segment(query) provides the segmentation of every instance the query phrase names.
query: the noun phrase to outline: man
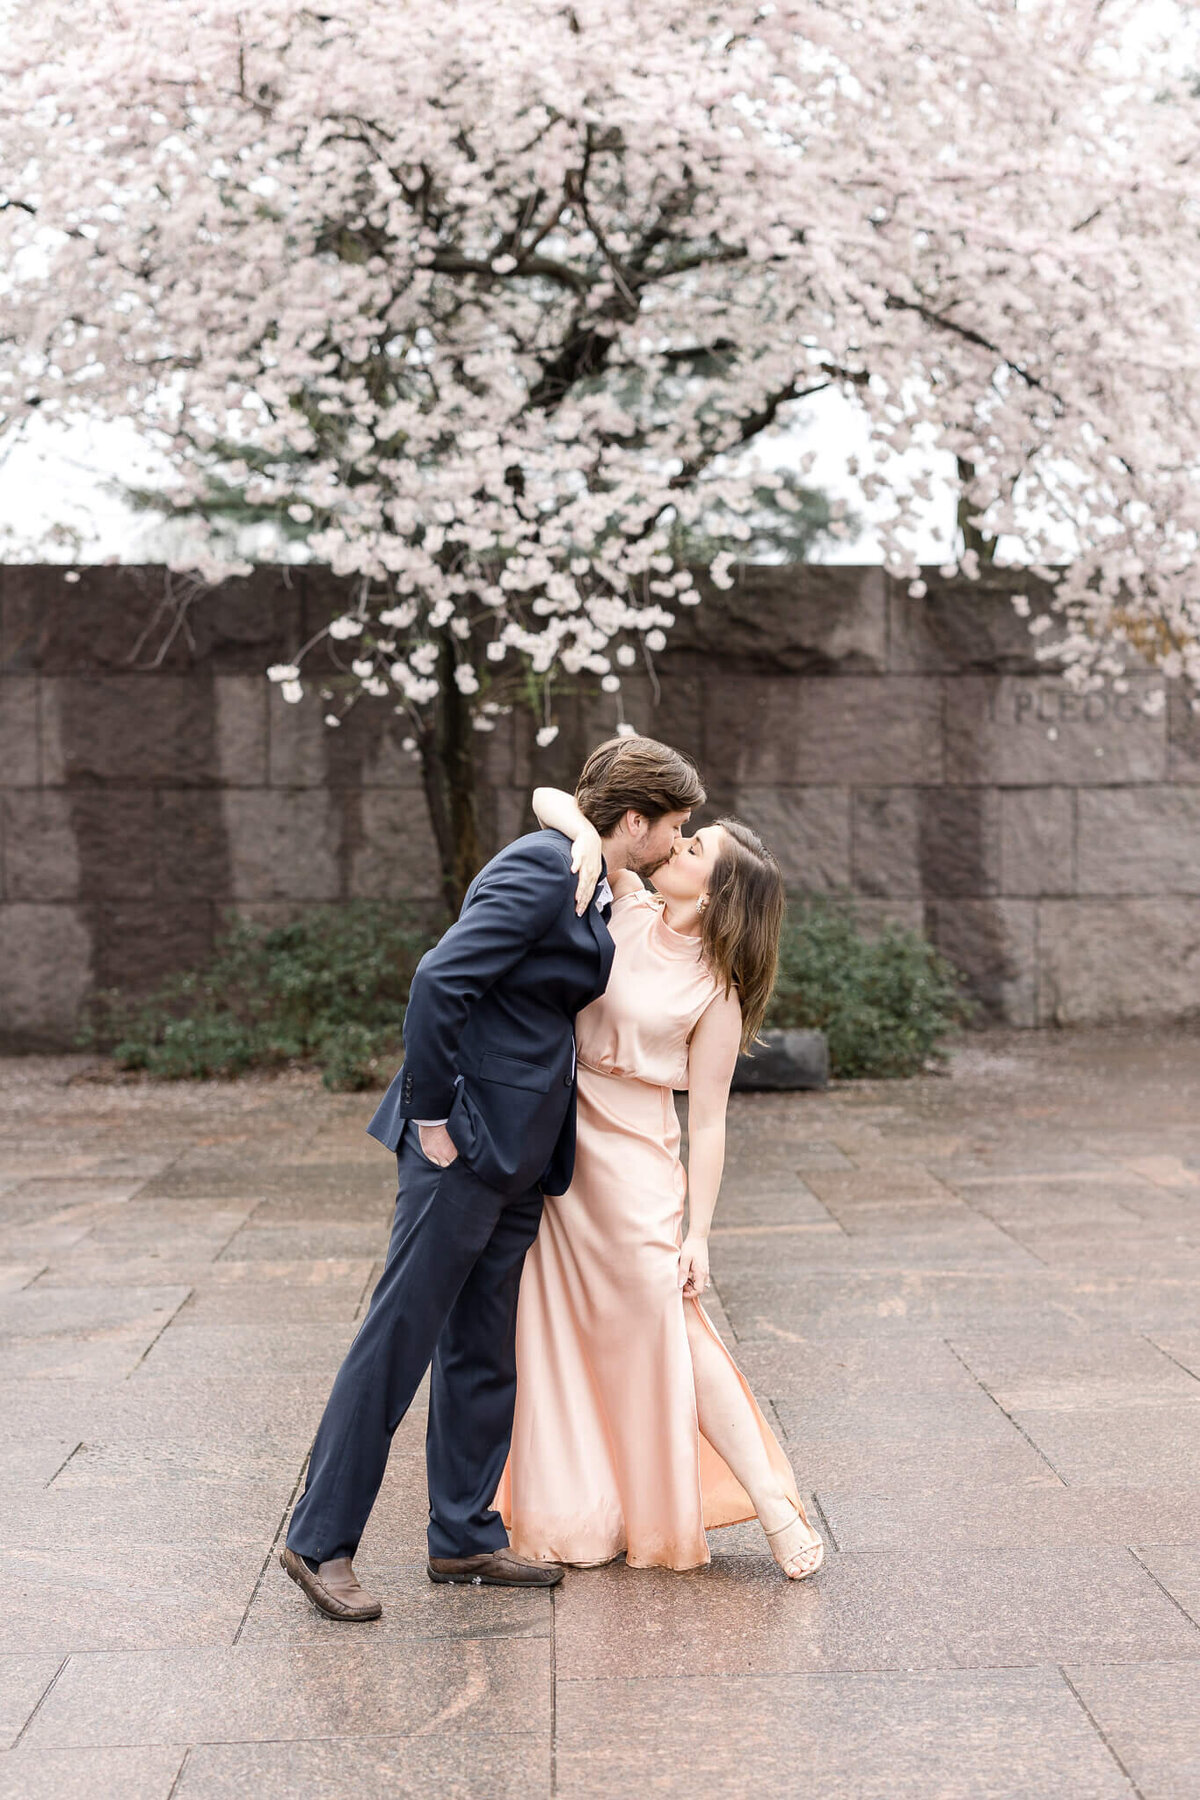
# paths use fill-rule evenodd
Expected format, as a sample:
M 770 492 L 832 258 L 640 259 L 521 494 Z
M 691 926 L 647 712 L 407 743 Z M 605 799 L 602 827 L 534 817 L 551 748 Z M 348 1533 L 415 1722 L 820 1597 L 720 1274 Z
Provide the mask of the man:
M 398 1155 L 398 1194 L 387 1260 L 364 1321 L 339 1371 L 313 1446 L 306 1489 L 294 1512 L 281 1562 L 317 1609 L 347 1622 L 378 1618 L 382 1607 L 356 1580 L 352 1560 L 382 1481 L 392 1437 L 432 1359 L 427 1461 L 430 1506 L 428 1571 L 433 1581 L 545 1587 L 562 1579 L 561 1567 L 515 1558 L 493 1501 L 509 1451 L 515 1394 L 514 1324 L 522 1263 L 541 1221 L 542 1193 L 563 1194 L 573 1172 L 575 1117 L 574 1017 L 606 987 L 612 960 L 607 873 L 627 868 L 649 875 L 667 859 L 692 809 L 705 795 L 689 759 L 651 739 L 627 736 L 599 746 L 583 768 L 575 798 L 601 834 L 606 861 L 595 901 L 579 916 L 570 840 L 553 830 L 529 834 L 503 849 L 471 883 L 459 919 L 417 966 L 405 1021 L 405 1060 L 367 1129 Z

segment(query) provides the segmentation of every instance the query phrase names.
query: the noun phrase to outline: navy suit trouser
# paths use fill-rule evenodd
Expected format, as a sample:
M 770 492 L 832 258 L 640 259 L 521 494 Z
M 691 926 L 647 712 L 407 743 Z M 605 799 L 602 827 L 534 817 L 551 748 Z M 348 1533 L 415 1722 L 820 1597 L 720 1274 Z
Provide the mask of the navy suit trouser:
M 443 1170 L 423 1157 L 415 1127 L 405 1130 L 398 1152 L 398 1194 L 387 1260 L 364 1320 L 338 1373 L 314 1442 L 305 1491 L 295 1509 L 286 1539 L 290 1549 L 316 1562 L 354 1554 L 382 1483 L 393 1435 L 432 1362 L 426 1451 L 430 1508 L 429 1555 L 437 1557 L 471 1556 L 504 1547 L 508 1541 L 503 1522 L 491 1506 L 509 1453 L 516 1389 L 515 1334 L 518 1291 L 523 1261 L 541 1223 L 542 1197 L 536 1188 L 514 1197 L 498 1194 L 467 1169 L 460 1158 Z

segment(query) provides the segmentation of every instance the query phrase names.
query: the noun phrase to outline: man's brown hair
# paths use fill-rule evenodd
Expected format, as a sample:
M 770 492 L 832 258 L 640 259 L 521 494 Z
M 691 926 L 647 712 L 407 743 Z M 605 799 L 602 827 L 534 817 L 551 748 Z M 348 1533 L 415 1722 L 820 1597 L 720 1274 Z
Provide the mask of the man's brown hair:
M 574 797 L 581 810 L 602 837 L 611 835 L 628 809 L 638 812 L 651 823 L 672 812 L 689 811 L 705 802 L 705 791 L 694 764 L 683 754 L 648 737 L 632 735 L 610 739 L 597 747 L 589 756 L 580 775 Z

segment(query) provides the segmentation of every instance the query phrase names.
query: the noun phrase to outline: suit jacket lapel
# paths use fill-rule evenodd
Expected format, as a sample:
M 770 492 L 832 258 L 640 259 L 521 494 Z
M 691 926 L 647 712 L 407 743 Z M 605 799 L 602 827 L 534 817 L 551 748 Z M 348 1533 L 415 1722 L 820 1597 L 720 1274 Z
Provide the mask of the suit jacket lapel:
M 607 985 L 615 952 L 615 947 L 606 922 L 602 916 L 599 906 L 593 901 L 588 905 L 586 917 L 600 955 L 600 982 L 597 992 L 602 992 Z M 607 879 L 607 866 L 602 863 L 602 878 Z

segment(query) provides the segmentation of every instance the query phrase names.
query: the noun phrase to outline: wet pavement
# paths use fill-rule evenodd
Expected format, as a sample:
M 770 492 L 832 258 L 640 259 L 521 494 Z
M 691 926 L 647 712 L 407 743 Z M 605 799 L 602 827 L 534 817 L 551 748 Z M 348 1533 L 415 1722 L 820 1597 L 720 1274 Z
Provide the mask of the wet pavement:
M 431 1587 L 424 1573 L 421 1418 L 406 1420 L 357 1567 L 386 1605 L 377 1625 L 337 1626 L 311 1613 L 275 1559 L 325 1393 L 377 1276 L 391 1211 L 392 1165 L 363 1132 L 371 1096 L 329 1096 L 308 1076 L 188 1086 L 98 1083 L 83 1058 L 0 1061 L 0 1558 L 0 1800 L 431 1796 L 477 1800 L 775 1793 L 847 1800 L 1195 1799 L 1200 1793 L 1200 1037 L 1129 1032 L 973 1036 L 944 1077 L 734 1101 L 727 1182 L 714 1235 L 715 1317 L 779 1430 L 830 1543 L 817 1581 L 790 1587 L 777 1574 L 753 1525 L 712 1534 L 712 1567 L 684 1575 L 612 1567 L 570 1574 L 555 1595 Z

